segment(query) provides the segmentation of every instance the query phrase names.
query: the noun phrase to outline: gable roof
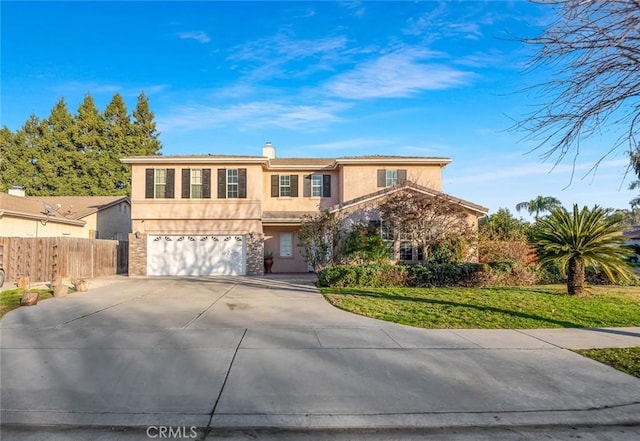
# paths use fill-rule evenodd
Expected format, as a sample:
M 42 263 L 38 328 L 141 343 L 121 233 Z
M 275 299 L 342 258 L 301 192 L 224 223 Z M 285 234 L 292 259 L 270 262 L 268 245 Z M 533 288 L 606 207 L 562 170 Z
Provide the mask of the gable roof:
M 130 204 L 128 197 L 124 196 L 15 196 L 4 193 L 0 193 L 0 212 L 11 214 L 18 217 L 37 218 L 48 219 L 48 221 L 56 221 L 78 225 L 84 225 L 83 218 L 92 214 L 123 202 Z M 47 215 L 44 209 L 45 202 L 53 207 L 59 206 L 54 212 Z
M 467 209 L 474 212 L 481 217 L 487 214 L 489 209 L 480 205 L 458 198 L 451 196 L 447 194 L 427 187 L 421 186 L 410 181 L 405 182 L 392 187 L 388 187 L 380 190 L 330 207 L 328 211 L 336 212 L 362 204 L 366 202 L 370 202 L 382 198 L 400 191 L 408 190 L 434 197 L 440 195 L 444 196 L 452 202 L 458 204 Z

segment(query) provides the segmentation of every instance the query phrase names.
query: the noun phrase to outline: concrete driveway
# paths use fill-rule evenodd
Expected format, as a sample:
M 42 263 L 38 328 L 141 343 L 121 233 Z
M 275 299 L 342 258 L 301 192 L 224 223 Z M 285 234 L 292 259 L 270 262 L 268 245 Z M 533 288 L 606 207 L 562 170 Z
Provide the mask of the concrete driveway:
M 640 380 L 579 356 L 554 344 L 548 331 L 518 331 L 420 330 L 352 315 L 331 307 L 306 279 L 281 280 L 240 277 L 235 278 L 189 278 L 125 279 L 60 299 L 47 300 L 34 307 L 17 309 L 2 318 L 0 383 L 2 424 L 98 426 L 189 426 L 221 428 L 347 428 L 544 425 L 551 424 L 640 424 Z M 637 344 L 640 340 L 636 328 L 627 331 L 605 330 L 599 334 L 619 337 Z

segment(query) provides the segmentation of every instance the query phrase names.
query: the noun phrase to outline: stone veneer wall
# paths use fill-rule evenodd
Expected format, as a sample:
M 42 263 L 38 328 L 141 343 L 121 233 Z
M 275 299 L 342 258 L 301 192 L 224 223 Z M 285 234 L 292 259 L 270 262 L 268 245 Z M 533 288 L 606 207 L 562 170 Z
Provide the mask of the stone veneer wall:
M 128 273 L 129 277 L 142 276 L 147 276 L 147 234 L 139 234 L 137 239 L 134 233 L 129 233 L 129 255 L 128 266 L 129 264 Z
M 264 234 L 246 234 L 246 274 L 252 276 L 260 276 L 264 275 Z

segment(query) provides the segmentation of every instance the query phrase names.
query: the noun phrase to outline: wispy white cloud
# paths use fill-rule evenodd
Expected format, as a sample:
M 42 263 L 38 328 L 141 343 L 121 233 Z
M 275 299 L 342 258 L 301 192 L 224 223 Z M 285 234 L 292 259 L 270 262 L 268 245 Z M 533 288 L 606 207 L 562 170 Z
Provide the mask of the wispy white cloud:
M 484 167 L 482 173 L 462 173 L 460 177 L 453 177 L 448 180 L 453 184 L 469 184 L 485 182 L 506 180 L 514 178 L 523 179 L 529 177 L 545 175 L 565 175 L 569 177 L 571 173 L 575 173 L 577 179 L 587 176 L 594 169 L 594 162 L 579 163 L 574 166 L 570 164 L 559 164 L 555 166 L 548 163 L 533 163 L 512 167 L 506 167 L 498 162 L 496 162 L 496 169 L 490 170 Z M 603 170 L 613 168 L 622 169 L 628 164 L 628 160 L 622 159 L 611 159 L 613 160 L 602 161 L 598 166 L 598 170 Z
M 246 75 L 246 78 L 252 81 L 285 77 L 302 77 L 320 70 L 331 70 L 335 64 L 335 60 L 341 57 L 347 45 L 347 38 L 343 36 L 338 36 L 307 40 L 297 39 L 286 30 L 281 30 L 278 34 L 266 38 L 255 40 L 232 49 L 232 54 L 227 59 L 234 64 L 233 68 Z M 310 61 L 301 69 L 299 62 L 305 60 Z
M 364 16 L 366 9 L 364 5 L 364 2 L 360 1 L 342 1 L 337 3 L 341 7 L 346 9 L 352 11 L 353 15 L 359 18 Z
M 207 33 L 203 31 L 189 31 L 185 32 L 181 32 L 177 34 L 180 39 L 188 39 L 195 40 L 199 42 L 204 44 L 210 42 L 211 40 Z
M 190 105 L 178 107 L 171 113 L 167 115 L 159 115 L 156 120 L 160 131 L 165 132 L 181 130 L 199 130 L 226 126 L 232 123 L 241 128 L 257 128 L 275 126 L 295 130 L 317 129 L 330 122 L 336 122 L 342 119 L 336 115 L 339 107 L 329 103 L 314 105 L 286 104 L 274 102 L 257 101 L 225 106 Z
M 383 55 L 376 59 L 363 63 L 351 71 L 337 76 L 325 84 L 325 90 L 331 95 L 347 99 L 392 98 L 410 96 L 428 90 L 436 90 L 449 88 L 467 84 L 475 75 L 440 63 L 426 61 L 442 54 L 430 51 L 417 50 L 404 50 Z

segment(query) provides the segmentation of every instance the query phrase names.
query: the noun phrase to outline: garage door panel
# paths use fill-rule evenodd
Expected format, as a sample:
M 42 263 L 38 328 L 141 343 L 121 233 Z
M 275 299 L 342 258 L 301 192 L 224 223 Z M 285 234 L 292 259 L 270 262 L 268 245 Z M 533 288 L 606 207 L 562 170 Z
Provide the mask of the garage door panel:
M 246 249 L 244 236 L 149 236 L 148 240 L 147 275 L 189 275 L 193 276 L 212 275 L 245 275 L 245 260 Z

